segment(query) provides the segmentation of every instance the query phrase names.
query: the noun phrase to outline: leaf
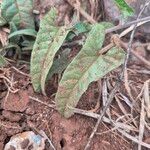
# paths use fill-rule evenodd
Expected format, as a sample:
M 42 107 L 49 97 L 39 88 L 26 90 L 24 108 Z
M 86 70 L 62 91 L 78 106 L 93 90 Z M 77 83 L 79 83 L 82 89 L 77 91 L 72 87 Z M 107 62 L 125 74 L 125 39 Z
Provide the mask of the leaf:
M 7 63 L 7 62 L 3 56 L 1 54 L 0 56 L 0 67 L 2 67 L 6 65 Z
M 42 70 L 41 75 L 41 88 L 44 95 L 46 95 L 45 92 L 45 82 L 50 69 L 53 63 L 54 58 L 56 53 L 59 49 L 63 43 L 68 34 L 70 30 L 66 29 L 66 27 L 60 27 L 60 28 L 53 39 L 53 42 L 49 45 L 47 53 L 45 58 L 44 58 Z
M 14 22 L 10 22 L 9 24 L 10 28 L 10 34 L 12 34 L 12 33 L 17 31 L 18 30 Z M 13 37 L 10 39 L 8 40 L 12 43 L 18 44 L 17 43 L 19 44 L 20 40 L 20 36 L 16 36 L 18 37 Z
M 9 43 L 8 45 L 2 48 L 2 51 L 0 51 L 0 54 L 4 56 L 8 53 L 10 53 L 8 52 L 14 49 L 16 53 L 16 56 L 17 54 L 20 59 L 21 55 L 21 49 L 18 45 L 13 43 Z
M 33 86 L 35 91 L 40 91 L 41 89 L 41 83 L 42 67 L 43 69 L 45 59 L 47 55 L 48 54 L 51 47 L 51 45 L 59 29 L 55 24 L 55 21 L 57 12 L 55 8 L 51 8 L 50 12 L 41 20 L 40 24 L 40 28 L 38 34 L 37 32 L 37 37 L 32 51 L 31 60 L 31 66 L 30 70 L 32 82 Z
M 77 36 L 82 33 L 88 32 L 92 29 L 91 28 L 92 25 L 88 23 L 79 22 L 75 24 L 72 28 L 71 33 L 70 31 L 66 38 L 67 41 L 71 41 L 75 36 Z
M 76 23 L 74 27 L 74 31 L 77 35 L 81 33 L 87 32 L 91 30 L 91 25 L 88 23 L 87 23 L 80 22 Z
M 36 37 L 37 33 L 34 29 L 21 29 L 23 30 L 19 30 L 12 33 L 8 36 L 9 39 L 13 37 L 15 37 L 19 35 L 26 35 L 34 37 Z
M 69 52 L 70 54 L 70 49 L 67 49 L 60 54 L 60 58 L 58 58 L 55 60 L 54 61 L 52 66 L 50 70 L 48 75 L 48 79 L 49 79 L 55 74 L 60 74 L 65 70 L 63 69 L 67 69 L 66 68 L 70 62 L 69 57 L 68 59 Z
M 24 40 L 21 44 L 22 48 L 22 52 L 25 51 L 32 51 L 34 43 L 35 43 L 35 40 L 30 40 L 32 39 L 28 40 Z
M 114 0 L 117 5 L 125 18 L 129 16 L 132 16 L 134 12 L 132 8 L 124 1 L 126 0 Z
M 105 23 L 106 24 L 95 24 L 90 32 L 82 49 L 69 65 L 65 71 L 59 85 L 55 100 L 57 108 L 60 113 L 67 118 L 71 116 L 74 112 L 68 107 L 75 107 L 83 93 L 86 91 L 90 83 L 97 80 L 107 74 L 107 73 L 121 65 L 124 59 L 124 53 L 122 49 L 119 49 L 115 47 L 110 50 L 109 51 L 109 52 L 104 55 L 98 55 L 98 52 L 101 48 L 103 44 L 105 36 L 105 30 L 109 25 Z
M 6 24 L 7 22 L 4 18 L 0 16 L 0 26 L 2 26 Z
M 17 29 L 28 28 L 33 29 L 35 28 L 34 21 L 32 13 L 33 7 L 33 0 L 3 0 L 1 6 L 1 13 L 2 17 L 9 23 L 10 22 L 16 23 L 14 24 L 19 28 Z

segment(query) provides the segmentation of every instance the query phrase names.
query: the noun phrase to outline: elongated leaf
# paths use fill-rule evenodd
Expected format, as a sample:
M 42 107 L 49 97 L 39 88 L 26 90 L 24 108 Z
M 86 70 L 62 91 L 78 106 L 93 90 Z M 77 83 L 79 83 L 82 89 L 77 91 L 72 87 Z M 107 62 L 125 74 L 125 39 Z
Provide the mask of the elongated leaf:
M 8 35 L 12 34 L 12 33 L 17 31 L 18 30 L 17 27 L 14 22 L 10 22 L 9 24 L 10 30 L 10 34 Z M 12 43 L 18 44 L 17 43 L 19 44 L 20 40 L 20 36 L 15 37 L 17 36 L 11 38 L 8 40 Z
M 125 18 L 129 16 L 132 16 L 134 12 L 132 8 L 127 4 L 125 0 L 114 0 L 117 5 Z
M 66 37 L 69 32 L 69 30 L 64 27 L 60 27 L 60 28 L 56 34 L 54 38 L 52 43 L 49 46 L 48 51 L 44 60 L 42 69 L 41 80 L 41 88 L 44 95 L 45 95 L 45 82 L 50 69 L 53 63 L 53 59 L 54 59 L 56 53 L 59 49 L 63 43 Z
M 60 56 L 62 57 L 55 59 L 57 60 L 54 60 L 53 64 L 50 70 L 49 69 L 48 79 L 49 79 L 55 74 L 60 74 L 64 71 L 71 61 L 68 57 L 69 53 L 70 53 L 70 49 L 67 49 L 61 53 Z
M 124 53 L 122 49 L 119 49 L 115 47 L 110 50 L 109 51 L 109 52 L 104 55 L 98 55 L 98 52 L 102 46 L 105 36 L 105 34 L 106 24 L 98 24 L 94 25 L 88 36 L 86 41 L 83 47 L 79 53 L 70 64 L 65 71 L 61 80 L 59 84 L 58 91 L 56 95 L 56 102 L 57 108 L 60 113 L 66 117 L 70 117 L 73 113 L 73 111 L 68 107 L 75 107 L 83 93 L 86 91 L 90 83 L 97 80 L 105 75 L 109 72 L 117 67 L 122 64 L 124 57 Z
M 57 13 L 55 8 L 52 8 L 48 14 L 41 20 L 40 25 L 40 29 L 37 35 L 37 37 L 32 51 L 31 60 L 31 66 L 30 71 L 32 79 L 32 83 L 35 91 L 40 91 L 41 89 L 41 80 L 42 70 L 45 60 L 46 56 L 49 52 L 49 50 L 51 47 L 51 43 L 53 42 L 54 38 L 57 33 L 59 29 L 55 24 L 56 15 Z
M 34 29 L 21 29 L 23 30 L 19 30 L 12 33 L 8 36 L 9 39 L 13 37 L 15 37 L 19 35 L 26 35 L 34 37 L 36 37 L 37 33 Z
M 91 29 L 92 25 L 88 23 L 78 22 L 80 23 L 76 23 L 72 28 L 71 33 L 70 31 L 67 37 L 66 36 L 66 41 L 71 41 L 74 37 L 80 35 L 78 34 L 89 32 Z
M 33 29 L 35 28 L 34 21 L 32 13 L 33 5 L 33 0 L 3 0 L 1 6 L 1 13 L 2 17 L 9 23 L 10 22 L 16 23 L 15 24 L 19 29 L 22 28 L 29 28 Z
M 7 22 L 4 18 L 0 16 L 0 26 L 2 26 L 6 24 Z
M 68 58 L 69 52 L 70 54 L 70 49 L 65 49 L 67 50 L 62 51 L 64 52 L 60 51 L 59 55 L 62 57 L 56 59 L 56 57 L 51 68 L 47 77 L 47 81 L 46 79 L 47 82 L 50 78 L 51 80 L 51 77 L 55 74 L 61 75 L 62 73 L 67 67 L 71 61 L 72 60 Z
M 0 56 L 0 67 L 2 67 L 6 65 L 7 63 L 7 62 L 3 56 L 1 54 Z

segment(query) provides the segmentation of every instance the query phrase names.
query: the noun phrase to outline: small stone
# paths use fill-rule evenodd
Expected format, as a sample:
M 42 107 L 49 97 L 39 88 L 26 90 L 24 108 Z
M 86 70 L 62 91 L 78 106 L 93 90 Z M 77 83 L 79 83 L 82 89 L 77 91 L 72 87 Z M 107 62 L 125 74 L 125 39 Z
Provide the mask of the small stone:
M 35 113 L 34 109 L 32 107 L 28 107 L 25 112 L 27 115 L 34 115 Z
M 10 121 L 13 122 L 17 122 L 21 120 L 22 116 L 22 114 L 16 113 L 14 111 L 14 113 L 10 111 L 4 110 L 2 112 L 3 117 L 4 117 Z
M 38 134 L 36 134 L 32 131 L 28 131 L 26 132 L 20 133 L 15 135 L 11 137 L 10 141 L 6 144 L 4 150 L 10 150 L 10 147 L 11 146 L 13 145 L 16 149 L 11 149 L 12 150 L 44 150 L 45 146 L 45 138 L 44 138 Z
M 15 150 L 17 149 L 13 146 L 11 144 L 8 150 Z
M 29 139 L 25 139 L 20 143 L 22 144 L 20 144 L 22 149 L 23 149 L 27 148 L 30 142 Z

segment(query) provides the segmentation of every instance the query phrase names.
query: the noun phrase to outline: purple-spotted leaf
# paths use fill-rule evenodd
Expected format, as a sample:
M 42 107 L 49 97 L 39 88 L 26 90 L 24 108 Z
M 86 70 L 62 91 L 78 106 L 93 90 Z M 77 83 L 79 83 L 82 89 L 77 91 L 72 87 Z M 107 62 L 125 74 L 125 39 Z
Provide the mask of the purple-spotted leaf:
M 121 48 L 115 47 L 111 49 L 104 55 L 98 55 L 98 52 L 101 48 L 103 44 L 105 37 L 105 29 L 109 27 L 109 24 L 105 23 L 101 23 L 103 24 L 97 24 L 93 25 L 92 30 L 90 31 L 85 43 L 82 49 L 69 65 L 65 71 L 59 85 L 55 100 L 56 100 L 56 105 L 58 110 L 61 114 L 67 118 L 73 115 L 73 110 L 69 108 L 72 107 L 76 107 L 77 104 L 79 100 L 82 95 L 87 89 L 90 83 L 97 80 L 105 75 L 109 72 L 118 67 L 123 63 L 124 57 L 124 52 Z

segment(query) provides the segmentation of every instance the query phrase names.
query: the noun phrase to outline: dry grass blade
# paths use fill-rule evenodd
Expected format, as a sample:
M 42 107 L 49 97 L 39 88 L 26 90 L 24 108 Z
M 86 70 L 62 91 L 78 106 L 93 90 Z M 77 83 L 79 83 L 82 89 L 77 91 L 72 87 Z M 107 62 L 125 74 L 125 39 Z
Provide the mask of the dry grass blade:
M 133 70 L 136 72 L 141 74 L 145 74 L 150 75 L 150 71 L 148 70 Z
M 141 56 L 136 52 L 133 50 L 131 50 L 131 54 L 132 54 L 137 58 L 143 62 L 145 64 L 150 67 L 150 62 Z
M 125 69 L 124 74 L 124 83 L 126 84 L 124 84 L 127 92 L 131 100 L 134 101 L 133 95 L 132 94 L 131 89 L 129 85 L 128 75 L 127 70 L 128 69 Z
M 145 125 L 145 115 L 144 104 L 144 100 L 142 97 L 141 102 L 141 107 L 140 120 L 139 133 L 139 137 L 138 150 L 141 150 L 141 144 L 143 137 Z
M 124 130 L 118 129 L 119 132 L 128 139 L 132 141 L 145 147 L 149 149 L 150 149 L 150 144 L 149 144 L 142 142 L 141 142 L 136 138 L 125 132 Z
M 150 16 L 142 18 L 141 19 L 132 21 L 124 24 L 120 26 L 120 24 L 118 27 L 118 25 L 106 30 L 106 34 L 109 33 L 119 30 L 126 28 L 128 29 L 124 30 L 120 36 L 122 37 L 123 36 L 129 32 L 133 30 L 130 29 L 133 29 L 133 25 L 136 23 L 140 23 L 136 26 L 139 26 L 150 21 Z M 127 28 L 128 27 L 130 28 Z
M 127 113 L 127 112 L 124 107 L 123 104 L 122 104 L 117 96 L 115 96 L 115 99 L 120 109 L 125 116 Z
M 102 90 L 102 95 L 103 107 L 105 107 L 108 100 L 108 94 L 106 81 L 104 78 Z M 106 112 L 106 114 L 110 117 L 111 117 L 110 113 L 110 109 L 108 108 Z
M 144 91 L 143 95 L 145 102 L 145 107 L 148 119 L 149 117 L 150 119 L 150 99 L 149 88 L 150 80 L 149 80 L 144 83 L 144 87 L 143 91 L 144 89 L 143 93 Z
M 120 97 L 119 95 L 120 99 L 122 99 L 131 109 L 133 106 L 133 105 L 131 101 L 124 95 L 121 93 L 120 92 Z
M 115 121 L 111 119 L 104 116 L 103 119 L 104 122 L 109 124 L 113 126 L 113 128 L 114 126 L 116 130 L 118 128 L 123 129 L 129 131 L 133 131 L 138 132 L 138 130 L 134 127 L 121 122 Z M 83 115 L 89 117 L 96 119 L 97 119 L 101 116 L 99 114 L 95 113 L 80 109 L 76 108 L 69 107 L 71 108 L 69 109 L 73 109 L 74 113 L 77 114 Z
M 10 68 L 14 69 L 16 72 L 17 72 L 25 76 L 30 77 L 30 75 L 21 71 L 15 67 L 14 66 Z
M 125 30 L 120 34 L 120 37 L 122 37 L 133 30 L 134 29 L 134 25 L 131 26 Z M 137 27 L 138 27 L 150 21 L 150 19 L 148 19 L 148 20 L 137 23 Z M 139 19 L 138 18 L 138 20 L 139 20 Z

